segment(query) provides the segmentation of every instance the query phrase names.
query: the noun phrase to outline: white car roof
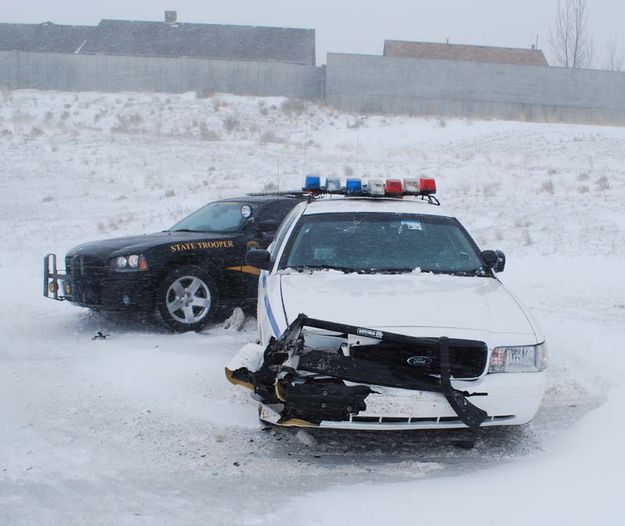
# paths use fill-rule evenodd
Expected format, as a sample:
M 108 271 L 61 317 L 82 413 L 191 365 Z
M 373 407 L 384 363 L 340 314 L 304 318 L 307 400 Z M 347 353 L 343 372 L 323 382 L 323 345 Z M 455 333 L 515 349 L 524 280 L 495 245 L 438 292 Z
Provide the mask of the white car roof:
M 446 212 L 442 207 L 431 204 L 419 197 L 388 198 L 360 197 L 348 197 L 337 195 L 328 195 L 317 199 L 307 205 L 303 215 L 310 215 L 328 213 L 361 212 L 380 212 L 403 213 L 419 214 L 449 217 L 453 217 L 453 215 Z

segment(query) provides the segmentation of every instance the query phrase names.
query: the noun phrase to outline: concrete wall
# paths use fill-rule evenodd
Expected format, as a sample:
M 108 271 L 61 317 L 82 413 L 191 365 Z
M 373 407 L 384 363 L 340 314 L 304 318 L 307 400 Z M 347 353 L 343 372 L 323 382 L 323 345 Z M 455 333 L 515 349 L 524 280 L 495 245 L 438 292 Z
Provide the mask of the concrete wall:
M 0 88 L 10 88 L 12 89 L 17 87 L 16 77 L 17 75 L 17 52 L 0 52 Z
M 625 125 L 625 73 L 544 67 L 356 55 L 328 54 L 328 68 L 269 62 L 263 62 L 98 55 L 77 55 L 15 52 L 0 52 L 0 87 L 45 89 L 75 91 L 152 91 L 181 92 L 201 90 L 266 96 L 273 95 L 313 99 L 325 99 L 332 105 L 347 111 L 370 113 L 391 113 L 556 122 L 569 122 Z
M 625 125 L 625 73 L 545 67 L 428 60 L 358 55 L 328 54 L 326 97 L 330 104 L 344 110 L 367 113 L 400 113 L 557 122 L 571 122 Z
M 325 68 L 272 62 L 231 61 L 184 58 L 136 57 L 101 55 L 74 55 L 45 53 L 1 52 L 0 57 L 0 87 L 80 91 L 152 91 L 181 92 L 202 90 L 240 94 L 263 95 L 278 95 L 314 99 L 324 97 Z

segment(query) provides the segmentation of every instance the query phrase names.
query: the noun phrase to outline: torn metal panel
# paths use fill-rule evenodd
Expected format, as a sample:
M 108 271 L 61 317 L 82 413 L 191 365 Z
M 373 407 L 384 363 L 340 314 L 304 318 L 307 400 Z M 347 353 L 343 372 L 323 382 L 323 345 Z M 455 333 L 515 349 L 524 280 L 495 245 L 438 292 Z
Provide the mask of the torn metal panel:
M 302 421 L 309 425 L 324 422 L 348 422 L 367 409 L 367 398 L 376 392 L 376 387 L 396 388 L 409 391 L 438 393 L 444 397 L 455 414 L 467 426 L 476 430 L 487 418 L 487 413 L 470 402 L 468 397 L 487 393 L 471 393 L 453 388 L 452 378 L 476 378 L 484 373 L 487 361 L 487 349 L 483 342 L 445 338 L 419 338 L 309 318 L 301 313 L 279 339 L 273 339 L 263 352 L 258 345 L 250 355 L 250 348 L 239 356 L 226 368 L 229 381 L 252 388 L 256 398 L 280 415 L 279 424 L 286 425 L 290 421 Z M 324 349 L 314 347 L 315 334 L 310 329 L 325 331 Z M 335 346 L 329 345 L 334 340 Z

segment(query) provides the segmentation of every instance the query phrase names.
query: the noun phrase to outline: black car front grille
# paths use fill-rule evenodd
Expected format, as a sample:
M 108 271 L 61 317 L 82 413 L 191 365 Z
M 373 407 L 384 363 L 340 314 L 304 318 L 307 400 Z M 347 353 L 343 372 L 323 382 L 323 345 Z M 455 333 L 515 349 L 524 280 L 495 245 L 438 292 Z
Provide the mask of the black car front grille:
M 72 274 L 72 276 L 76 278 L 93 276 L 96 277 L 102 277 L 108 269 L 107 263 L 99 258 L 92 256 L 87 256 L 78 255 L 76 256 L 66 258 L 66 268 L 68 272 Z
M 417 374 L 440 374 L 440 354 L 438 345 L 432 345 L 432 339 L 427 339 L 421 346 L 410 346 L 399 344 L 383 342 L 377 345 L 369 345 L 351 346 L 350 353 L 352 357 L 393 367 L 400 367 L 412 370 Z M 487 362 L 487 345 L 478 341 L 470 345 L 452 345 L 449 350 L 450 362 L 450 369 L 452 377 L 458 379 L 477 378 L 484 372 Z
M 93 256 L 85 255 L 78 255 L 66 258 L 66 270 L 72 286 L 71 300 L 87 305 L 96 306 L 102 304 L 102 291 L 103 281 L 106 277 L 109 268 L 107 262 Z

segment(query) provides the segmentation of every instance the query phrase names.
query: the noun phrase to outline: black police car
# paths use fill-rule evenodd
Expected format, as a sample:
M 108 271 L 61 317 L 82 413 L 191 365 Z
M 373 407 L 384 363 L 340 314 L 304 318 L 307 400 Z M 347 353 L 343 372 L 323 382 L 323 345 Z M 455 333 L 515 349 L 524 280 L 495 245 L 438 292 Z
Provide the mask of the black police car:
M 44 262 L 44 296 L 97 310 L 115 311 L 131 309 L 150 312 L 156 309 L 163 321 L 175 331 L 199 330 L 218 313 L 238 305 L 254 305 L 257 294 L 258 270 L 245 264 L 245 253 L 252 248 L 266 248 L 271 242 L 280 223 L 292 208 L 305 198 L 299 194 L 287 195 L 254 195 L 217 201 L 207 205 L 183 219 L 168 230 L 158 233 L 85 243 L 70 250 L 65 257 L 65 271 L 58 269 L 56 254 L 46 255 Z

